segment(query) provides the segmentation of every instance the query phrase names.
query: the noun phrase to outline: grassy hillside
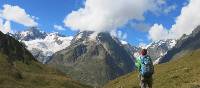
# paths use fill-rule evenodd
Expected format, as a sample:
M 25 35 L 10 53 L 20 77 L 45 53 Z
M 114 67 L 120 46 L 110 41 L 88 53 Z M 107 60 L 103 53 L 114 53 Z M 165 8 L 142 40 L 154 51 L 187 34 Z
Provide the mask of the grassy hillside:
M 172 61 L 164 64 L 156 65 L 155 68 L 154 81 L 153 88 L 200 88 L 200 50 L 196 50 L 196 51 L 189 53 L 186 55 L 182 57 Z M 105 84 L 105 88 L 139 88 L 139 84 L 138 77 L 137 78 L 138 73 L 136 72 L 134 72 L 127 75 L 121 77 L 115 80 L 110 82 L 106 85 Z
M 45 66 L 37 62 L 33 61 L 32 60 L 29 64 L 21 62 L 22 61 L 16 61 L 12 63 L 8 62 L 8 58 L 7 56 L 0 53 L 0 88 L 91 88 L 88 86 L 86 86 L 74 81 L 73 81 L 68 77 L 56 70 Z
M 52 68 L 46 66 L 42 64 L 37 62 L 36 60 L 26 48 L 19 42 L 13 38 L 0 32 L 0 88 L 90 88 L 92 87 L 81 84 L 78 82 L 74 81 L 62 73 Z

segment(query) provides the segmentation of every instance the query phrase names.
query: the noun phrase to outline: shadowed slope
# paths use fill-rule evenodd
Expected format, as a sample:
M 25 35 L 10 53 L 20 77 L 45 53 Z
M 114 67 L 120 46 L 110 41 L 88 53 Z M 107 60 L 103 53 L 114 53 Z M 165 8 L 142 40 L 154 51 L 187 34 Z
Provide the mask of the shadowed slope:
M 91 88 L 91 87 L 84 85 L 81 84 L 71 79 L 55 69 L 48 67 L 37 62 L 31 54 L 25 48 L 22 44 L 13 38 L 0 32 L 0 88 Z

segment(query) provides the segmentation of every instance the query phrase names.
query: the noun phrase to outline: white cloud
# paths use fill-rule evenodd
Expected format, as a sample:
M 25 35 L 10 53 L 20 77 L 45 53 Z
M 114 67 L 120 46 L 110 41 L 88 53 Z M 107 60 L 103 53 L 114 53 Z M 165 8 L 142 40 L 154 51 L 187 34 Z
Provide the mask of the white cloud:
M 200 0 L 191 0 L 188 5 L 188 6 L 182 8 L 181 15 L 177 17 L 176 24 L 173 25 L 171 29 L 172 31 L 173 32 L 174 32 L 176 36 L 175 36 L 173 37 L 179 36 L 177 37 L 181 37 L 183 33 L 184 34 L 190 34 L 193 30 L 193 29 L 199 25 L 200 25 L 200 19 L 199 21 L 200 17 L 199 11 L 200 7 Z
M 157 0 L 158 5 L 162 5 L 166 4 L 166 0 Z
M 166 39 L 168 38 L 168 30 L 165 29 L 162 25 L 154 24 L 149 31 L 149 37 L 154 41 Z
M 65 28 L 60 25 L 53 25 L 54 29 L 59 30 L 65 30 Z
M 140 23 L 130 22 L 127 27 L 129 28 L 127 29 L 134 29 L 146 32 L 148 32 L 151 27 L 150 24 L 145 23 L 141 22 Z
M 120 43 L 124 45 L 128 44 L 128 42 L 123 40 L 119 41 L 122 42 Z
M 188 5 L 182 8 L 181 13 L 176 19 L 175 24 L 169 29 L 164 28 L 162 25 L 154 24 L 149 32 L 149 35 L 150 39 L 154 40 L 163 39 L 167 39 L 169 38 L 176 39 L 180 38 L 183 34 L 187 34 L 187 35 L 191 33 L 199 24 L 200 26 L 200 19 L 199 21 L 200 17 L 199 11 L 200 5 L 200 0 L 190 0 Z M 158 31 L 160 32 L 155 32 Z
M 80 8 L 79 10 L 71 12 L 72 13 L 68 14 L 64 20 L 65 26 L 69 27 L 73 30 L 88 31 L 93 31 L 102 32 L 106 31 L 111 32 L 109 31 L 115 30 L 119 27 L 123 26 L 125 24 L 130 20 L 132 19 L 137 20 L 144 20 L 144 18 L 143 14 L 148 11 L 153 11 L 155 8 L 155 0 L 114 0 L 116 1 L 110 0 L 86 0 L 85 2 L 85 6 L 84 8 Z
M 39 17 L 33 16 L 30 17 L 34 19 L 36 20 L 39 20 Z
M 115 35 L 111 35 L 116 37 L 119 38 L 121 40 L 126 40 L 127 38 L 127 33 L 123 33 L 123 32 L 119 30 L 120 31 L 116 31 L 118 32 L 113 34 Z
M 177 6 L 176 5 L 173 5 L 169 6 L 162 11 L 167 14 L 171 12 L 177 8 Z
M 140 44 L 139 42 L 139 47 L 143 49 L 147 49 L 147 44 L 146 44 L 142 42 Z
M 178 6 L 174 3 L 168 3 L 168 1 L 166 0 L 155 0 L 156 2 L 156 9 L 154 13 L 157 15 L 167 15 L 171 12 L 175 10 L 177 7 Z
M 4 28 L 4 33 L 7 33 L 11 31 L 10 23 L 11 22 L 7 20 L 4 24 L 3 26 Z
M 1 14 L 0 17 L 7 20 L 15 22 L 21 24 L 25 26 L 37 26 L 38 24 L 38 23 L 34 21 L 34 18 L 36 17 L 33 17 L 26 13 L 24 9 L 18 6 L 13 6 L 6 4 L 7 5 L 3 5 L 3 9 L 0 13 Z
M 0 17 L 0 31 L 3 31 L 3 21 Z
M 122 37 L 123 40 L 127 39 L 127 34 L 125 33 Z
M 4 22 L 3 19 L 0 18 L 0 31 L 6 34 L 6 33 L 11 32 L 10 21 L 8 21 L 8 20 Z
M 123 33 L 123 32 L 119 30 L 120 31 L 116 31 L 118 32 L 114 34 L 116 34 L 115 37 L 116 37 L 120 40 L 121 44 L 122 44 L 124 45 L 129 43 L 126 41 L 127 37 L 127 33 Z
M 123 33 L 123 32 L 119 30 L 120 31 L 112 31 L 110 32 L 111 36 L 113 36 L 119 39 L 122 44 L 128 44 L 127 40 L 126 42 L 127 37 L 127 33 Z
M 122 31 L 118 31 L 117 34 L 118 37 L 121 38 L 122 38 Z

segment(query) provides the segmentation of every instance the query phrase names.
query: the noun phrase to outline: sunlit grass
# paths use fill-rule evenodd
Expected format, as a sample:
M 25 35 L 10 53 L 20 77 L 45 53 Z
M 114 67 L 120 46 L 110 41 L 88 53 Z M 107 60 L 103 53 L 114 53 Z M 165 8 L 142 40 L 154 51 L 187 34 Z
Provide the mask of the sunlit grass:
M 73 81 L 73 80 L 57 70 L 46 66 L 34 61 L 30 61 L 32 62 L 28 64 L 26 64 L 20 61 L 15 61 L 13 64 L 9 63 L 8 62 L 5 55 L 0 54 L 0 88 L 90 88 L 92 87 L 88 86 L 78 83 L 80 82 Z
M 200 50 L 199 50 L 192 52 L 180 58 L 164 64 L 156 65 L 155 68 L 154 81 L 153 88 L 200 88 Z M 121 77 L 113 81 L 112 81 L 106 85 L 105 84 L 105 88 L 139 88 L 139 84 L 138 77 L 137 78 L 138 73 L 137 72 L 133 72 L 129 74 Z

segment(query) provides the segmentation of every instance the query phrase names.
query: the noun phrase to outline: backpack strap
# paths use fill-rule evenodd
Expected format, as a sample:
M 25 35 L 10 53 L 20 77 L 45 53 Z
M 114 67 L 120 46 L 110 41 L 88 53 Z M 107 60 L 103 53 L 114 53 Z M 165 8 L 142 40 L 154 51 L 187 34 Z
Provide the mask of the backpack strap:
M 141 62 L 141 64 L 146 64 L 144 62 L 144 58 L 149 57 L 146 55 L 144 56 L 140 56 Z

